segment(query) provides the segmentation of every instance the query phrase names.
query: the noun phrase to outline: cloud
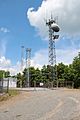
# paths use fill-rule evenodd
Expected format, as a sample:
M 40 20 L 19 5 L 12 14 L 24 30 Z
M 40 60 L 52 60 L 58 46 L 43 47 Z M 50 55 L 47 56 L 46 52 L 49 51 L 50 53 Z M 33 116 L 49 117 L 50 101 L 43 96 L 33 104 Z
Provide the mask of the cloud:
M 57 60 L 57 64 L 62 62 L 67 65 L 71 64 L 75 56 L 76 57 L 77 56 L 79 51 L 80 51 L 80 49 L 67 49 L 63 50 L 61 49 L 57 49 L 56 52 L 57 57 L 56 58 Z
M 6 28 L 4 27 L 1 27 L 0 30 L 0 32 L 7 33 L 11 32 Z
M 44 64 L 47 65 L 48 63 L 48 51 L 44 49 L 42 50 L 40 50 L 35 53 L 34 57 L 32 57 L 31 64 L 31 66 L 34 66 L 36 68 L 40 68 L 41 70 L 41 68 Z
M 75 35 L 79 34 L 80 36 L 80 15 L 79 13 L 80 9 L 79 11 L 80 7 L 80 1 L 78 0 L 79 1 L 73 0 L 43 0 L 41 6 L 38 7 L 36 11 L 34 8 L 29 8 L 27 12 L 27 16 L 31 25 L 35 27 L 38 31 L 38 34 L 42 36 L 43 37 L 47 36 L 46 35 L 47 30 L 48 30 L 45 24 L 45 23 L 44 19 L 48 18 L 46 19 L 50 18 L 52 12 L 53 16 L 54 17 L 58 16 L 58 23 L 61 29 L 61 33 L 66 33 L 72 35 L 77 34 Z
M 5 58 L 5 56 L 1 56 L 3 57 L 0 57 L 0 70 L 2 70 L 9 71 L 11 75 L 15 75 L 20 72 L 20 66 L 21 68 L 20 63 L 19 61 L 15 64 L 17 65 L 12 65 L 12 63 L 10 59 Z
M 57 64 L 62 62 L 67 65 L 72 64 L 74 57 L 75 57 L 79 54 L 77 53 L 80 52 L 80 46 L 79 48 L 77 44 L 77 46 L 71 43 L 72 45 L 67 47 L 67 49 L 65 46 L 65 49 L 63 45 L 62 48 L 56 48 L 56 62 Z M 48 59 L 49 59 L 48 56 L 49 52 L 48 54 L 48 49 L 42 49 L 37 51 L 36 51 L 34 55 L 31 59 L 31 66 L 33 66 L 33 67 L 41 69 L 43 65 L 48 65 L 49 64 Z M 24 69 L 26 65 L 26 62 L 24 59 Z
M 67 65 L 72 63 L 72 62 L 75 56 L 76 57 L 77 56 L 79 51 L 80 51 L 80 49 L 75 49 L 72 48 L 68 49 L 64 49 L 66 50 L 60 49 L 56 49 L 56 60 L 57 64 L 62 62 Z M 37 51 L 32 59 L 32 64 L 31 65 L 37 68 L 38 66 L 41 70 L 41 68 L 43 65 L 47 65 L 48 63 L 48 49 L 45 49 Z
M 0 59 L 0 67 L 3 68 L 9 67 L 11 65 L 11 61 L 8 59 L 6 59 L 3 55 Z
M 18 60 L 17 63 L 15 65 L 11 65 L 8 69 L 9 70 L 11 75 L 15 75 L 20 72 L 21 72 L 21 64 Z
M 0 40 L 0 57 L 5 56 L 6 50 L 7 40 L 4 38 Z

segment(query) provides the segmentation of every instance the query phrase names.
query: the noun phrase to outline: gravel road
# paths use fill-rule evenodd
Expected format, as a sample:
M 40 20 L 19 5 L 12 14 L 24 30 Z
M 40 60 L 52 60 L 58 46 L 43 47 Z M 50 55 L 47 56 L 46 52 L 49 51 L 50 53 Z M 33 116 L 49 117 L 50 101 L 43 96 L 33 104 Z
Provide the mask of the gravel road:
M 80 90 L 75 90 L 59 89 L 53 89 L 55 90 L 50 90 L 36 91 L 32 91 L 28 92 L 24 91 L 15 99 L 14 98 L 5 102 L 6 104 L 1 105 L 0 108 L 0 120 L 80 120 Z

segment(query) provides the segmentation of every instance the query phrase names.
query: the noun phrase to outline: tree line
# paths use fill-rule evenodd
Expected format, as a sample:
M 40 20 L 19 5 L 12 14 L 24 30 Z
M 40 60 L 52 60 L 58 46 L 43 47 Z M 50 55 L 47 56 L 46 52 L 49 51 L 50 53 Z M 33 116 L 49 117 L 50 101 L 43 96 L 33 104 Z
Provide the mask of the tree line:
M 74 82 L 74 86 L 75 88 L 79 88 L 80 86 L 80 54 L 79 52 L 78 56 L 76 56 L 73 60 L 72 64 L 66 65 L 61 62 L 62 63 L 57 63 L 59 64 L 53 67 L 56 67 L 57 71 L 57 80 L 60 81 L 70 81 Z M 43 82 L 47 82 L 52 81 L 50 78 L 50 73 L 49 75 L 50 71 L 50 66 L 48 65 L 44 65 L 41 70 L 39 68 L 35 69 L 34 67 L 30 67 L 29 70 L 30 86 L 33 86 L 34 81 L 35 82 L 40 82 L 38 83 Z M 17 86 L 20 87 L 25 87 L 25 86 L 27 79 L 27 69 L 25 68 L 23 72 L 23 74 L 19 73 L 18 73 L 16 77 L 17 77 Z
M 75 88 L 79 88 L 80 86 L 80 53 L 79 51 L 78 56 L 76 56 L 73 60 L 72 64 L 66 65 L 61 62 L 62 63 L 57 63 L 59 64 L 53 67 L 56 67 L 57 71 L 57 80 L 60 81 L 70 81 L 74 82 L 74 86 Z M 52 80 L 50 77 L 50 66 L 48 65 L 44 65 L 41 70 L 38 68 L 30 67 L 29 70 L 30 86 L 33 86 L 34 84 L 34 82 L 40 83 L 41 82 L 46 82 L 44 83 L 51 82 Z M 22 74 L 20 73 L 19 72 L 16 76 L 12 76 L 15 77 L 17 78 L 17 86 L 20 87 L 25 87 L 27 80 L 27 70 L 26 68 L 24 69 Z M 2 78 L 6 78 L 10 76 L 10 72 L 8 71 L 0 70 L 0 79 Z
M 10 72 L 9 71 L 1 70 L 0 71 L 0 80 L 2 78 L 6 78 L 10 76 Z

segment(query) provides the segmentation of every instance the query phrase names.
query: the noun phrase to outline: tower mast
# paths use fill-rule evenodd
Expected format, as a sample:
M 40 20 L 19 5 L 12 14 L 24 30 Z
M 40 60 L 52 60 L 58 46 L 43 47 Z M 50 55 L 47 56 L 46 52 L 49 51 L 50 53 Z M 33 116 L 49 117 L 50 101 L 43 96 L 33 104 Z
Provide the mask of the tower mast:
M 56 56 L 55 43 L 55 39 L 58 39 L 59 35 L 54 35 L 54 33 L 59 31 L 59 27 L 56 23 L 56 21 L 52 19 L 52 17 L 51 15 L 51 19 L 48 20 L 48 22 L 46 22 L 47 27 L 48 25 L 49 31 L 49 50 L 48 48 L 49 52 L 49 57 L 48 55 L 49 61 L 48 60 L 49 64 L 49 77 L 50 81 L 56 80 L 57 78 L 56 64 Z
M 21 46 L 21 73 L 23 71 L 24 61 L 24 46 Z
M 26 51 L 26 68 L 27 70 L 26 75 L 27 79 L 26 83 L 27 87 L 30 87 L 30 74 L 29 70 L 31 62 L 31 48 L 27 48 Z

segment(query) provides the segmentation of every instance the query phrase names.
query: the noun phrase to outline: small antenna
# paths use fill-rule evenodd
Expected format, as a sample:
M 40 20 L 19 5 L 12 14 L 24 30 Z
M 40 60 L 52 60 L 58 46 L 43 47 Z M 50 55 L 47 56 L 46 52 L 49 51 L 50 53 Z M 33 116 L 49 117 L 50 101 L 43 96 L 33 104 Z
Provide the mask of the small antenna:
M 51 11 L 51 21 L 53 18 L 52 12 Z
M 54 20 L 58 25 L 58 17 L 57 15 L 54 19 Z
M 55 23 L 56 22 L 54 18 L 53 19 L 53 15 L 51 11 L 51 17 L 50 21 L 53 23 L 54 22 Z

